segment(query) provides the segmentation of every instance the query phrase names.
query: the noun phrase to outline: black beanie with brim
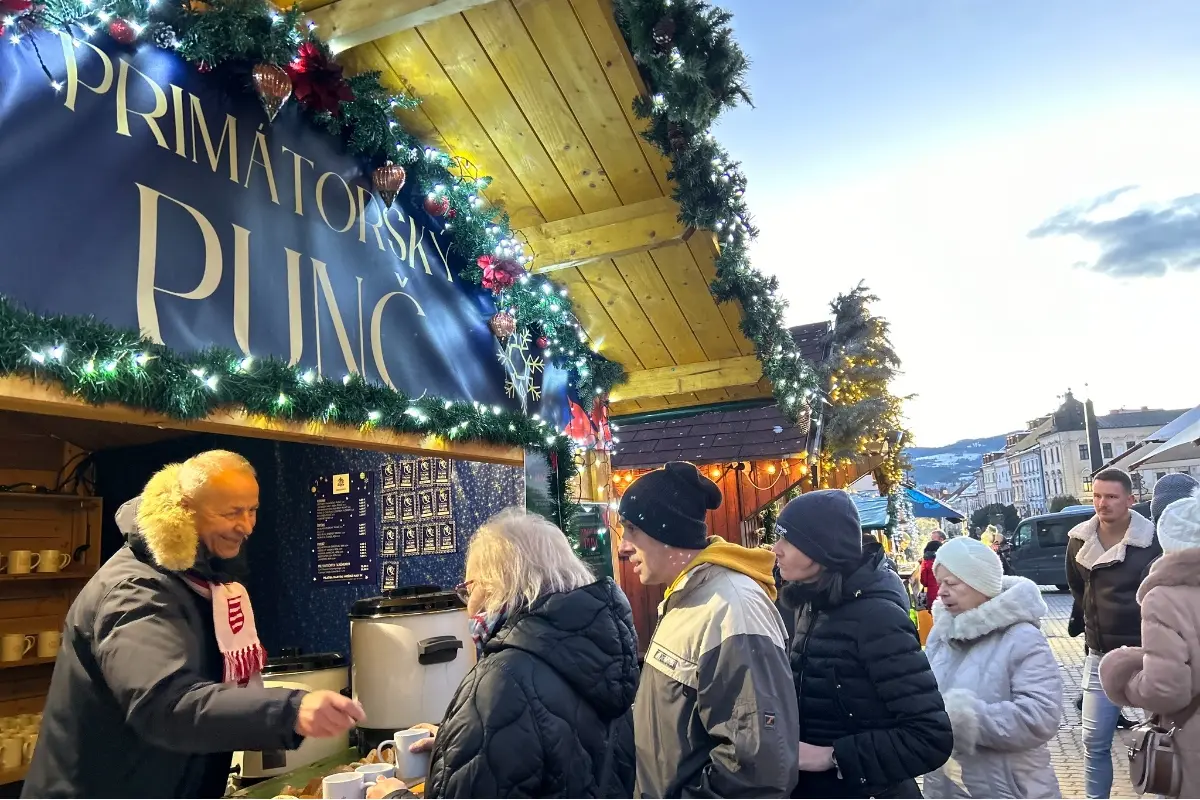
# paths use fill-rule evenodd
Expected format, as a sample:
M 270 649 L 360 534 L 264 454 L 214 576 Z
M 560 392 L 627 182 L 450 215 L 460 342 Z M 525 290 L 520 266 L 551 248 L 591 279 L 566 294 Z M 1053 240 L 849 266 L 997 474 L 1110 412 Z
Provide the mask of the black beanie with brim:
M 849 495 L 842 490 L 815 490 L 801 495 L 788 502 L 780 513 L 775 525 L 776 532 L 811 559 L 835 572 L 847 572 L 857 567 L 863 559 L 863 534 L 857 509 Z
M 631 484 L 620 499 L 619 512 L 622 519 L 652 538 L 670 547 L 699 550 L 707 546 L 707 511 L 718 509 L 723 501 L 719 486 L 700 473 L 694 465 L 686 462 L 669 462 L 662 468 L 643 475 Z

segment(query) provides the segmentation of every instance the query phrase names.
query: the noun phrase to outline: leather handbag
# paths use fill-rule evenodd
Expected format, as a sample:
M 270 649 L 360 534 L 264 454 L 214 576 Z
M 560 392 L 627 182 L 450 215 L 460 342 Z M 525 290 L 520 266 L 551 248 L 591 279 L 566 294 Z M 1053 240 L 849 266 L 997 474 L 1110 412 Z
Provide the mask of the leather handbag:
M 1131 785 L 1139 795 L 1151 794 L 1169 798 L 1179 798 L 1182 784 L 1182 756 L 1175 738 L 1176 733 L 1200 710 L 1200 696 L 1196 696 L 1186 709 L 1170 723 L 1161 715 L 1154 715 L 1132 730 L 1132 741 L 1127 751 L 1129 760 Z

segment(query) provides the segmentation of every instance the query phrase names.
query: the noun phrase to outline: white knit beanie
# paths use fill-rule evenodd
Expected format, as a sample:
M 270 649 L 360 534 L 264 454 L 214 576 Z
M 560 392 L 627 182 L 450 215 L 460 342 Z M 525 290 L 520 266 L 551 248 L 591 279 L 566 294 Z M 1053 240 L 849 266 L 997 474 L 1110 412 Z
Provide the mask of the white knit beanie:
M 941 565 L 961 581 L 989 598 L 997 597 L 1002 592 L 1003 567 L 999 556 L 989 547 L 981 542 L 969 537 L 957 537 L 944 544 L 937 552 L 934 566 Z
M 1190 548 L 1200 548 L 1200 488 L 1189 497 L 1175 501 L 1166 508 L 1158 522 L 1157 535 L 1164 553 L 1178 552 Z

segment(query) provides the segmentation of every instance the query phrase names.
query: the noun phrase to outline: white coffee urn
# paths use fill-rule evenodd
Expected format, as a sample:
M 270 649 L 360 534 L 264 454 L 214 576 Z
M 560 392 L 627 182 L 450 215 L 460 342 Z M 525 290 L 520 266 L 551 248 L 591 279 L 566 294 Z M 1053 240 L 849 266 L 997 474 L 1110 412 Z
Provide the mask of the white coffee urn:
M 413 586 L 396 589 L 383 596 L 355 601 L 350 612 L 351 654 L 351 693 L 361 704 L 367 717 L 359 726 L 359 748 L 364 754 L 393 733 L 423 722 L 439 723 L 459 686 L 476 661 L 475 650 L 465 605 L 455 592 L 432 586 Z

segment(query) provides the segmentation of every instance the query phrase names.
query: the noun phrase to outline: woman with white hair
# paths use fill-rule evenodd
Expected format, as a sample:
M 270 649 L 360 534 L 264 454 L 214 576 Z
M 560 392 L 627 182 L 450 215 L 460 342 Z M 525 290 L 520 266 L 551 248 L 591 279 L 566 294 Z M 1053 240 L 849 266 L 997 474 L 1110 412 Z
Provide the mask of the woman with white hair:
M 634 785 L 634 748 L 631 709 L 638 682 L 636 634 L 628 601 L 610 577 L 598 581 L 572 550 L 564 533 L 545 519 L 518 509 L 507 509 L 486 522 L 470 541 L 466 562 L 466 581 L 458 588 L 474 621 L 479 661 L 460 686 L 445 715 L 432 740 L 416 744 L 413 750 L 433 749 L 425 798 L 507 797 L 631 797 Z M 391 780 L 378 782 L 371 797 L 401 797 L 407 792 L 401 781 Z

